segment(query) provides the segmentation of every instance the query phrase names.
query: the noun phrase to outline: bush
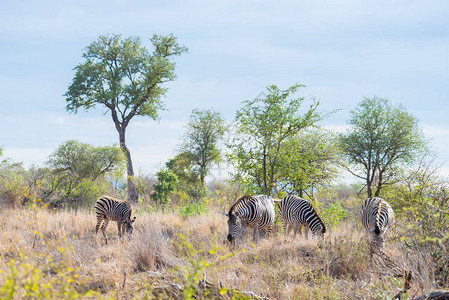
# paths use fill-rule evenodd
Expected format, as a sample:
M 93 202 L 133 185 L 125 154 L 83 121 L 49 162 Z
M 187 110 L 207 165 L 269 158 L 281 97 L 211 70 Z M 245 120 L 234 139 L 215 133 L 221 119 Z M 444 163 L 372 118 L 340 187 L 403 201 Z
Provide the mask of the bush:
M 449 281 L 449 183 L 445 180 L 437 176 L 435 170 L 427 164 L 423 164 L 418 169 L 411 172 L 396 185 L 387 190 L 385 195 L 395 211 L 396 218 L 402 221 L 398 229 L 398 235 L 399 239 L 408 248 L 422 253 L 423 264 L 430 266 L 433 276 L 435 285 L 441 287 L 448 287 Z
M 321 217 L 322 217 L 325 224 L 328 228 L 332 228 L 335 229 L 338 224 L 347 217 L 347 210 L 342 207 L 340 202 L 336 200 L 336 202 L 331 203 L 321 210 Z
M 200 201 L 193 201 L 179 207 L 178 210 L 181 215 L 186 217 L 188 216 L 201 215 L 206 212 L 207 212 L 208 208 L 208 205 L 206 201 Z
M 11 164 L 6 162 L 1 166 L 2 172 L 0 178 L 0 203 L 4 202 L 10 207 L 14 208 L 19 206 L 23 204 L 26 200 L 27 196 L 29 193 L 29 187 L 27 178 L 27 174 L 25 170 L 22 166 L 22 164 Z

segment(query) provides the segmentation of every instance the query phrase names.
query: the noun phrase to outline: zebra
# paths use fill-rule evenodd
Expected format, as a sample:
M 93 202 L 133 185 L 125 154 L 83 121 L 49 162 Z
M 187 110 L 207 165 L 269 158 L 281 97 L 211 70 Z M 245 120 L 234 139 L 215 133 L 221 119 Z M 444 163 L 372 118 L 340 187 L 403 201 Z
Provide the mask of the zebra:
M 235 244 L 235 239 L 241 234 L 246 227 L 254 228 L 253 239 L 256 244 L 258 241 L 258 229 L 266 229 L 266 236 L 270 235 L 272 230 L 275 217 L 274 201 L 270 196 L 262 195 L 251 196 L 245 195 L 238 199 L 231 207 L 228 214 L 224 214 L 229 217 L 228 221 L 228 228 L 229 230 L 227 238 L 230 243 Z
M 378 197 L 369 197 L 364 203 L 362 207 L 362 223 L 367 233 L 368 237 L 368 241 L 370 245 L 371 251 L 378 250 L 382 252 L 385 234 L 392 223 L 394 219 L 394 212 L 389 204 L 384 200 Z
M 125 232 L 129 235 L 131 235 L 133 231 L 133 224 L 136 218 L 135 216 L 131 221 L 132 209 L 129 202 L 116 199 L 109 196 L 104 195 L 97 200 L 95 204 L 95 210 L 97 221 L 95 232 L 96 236 L 99 230 L 102 223 L 101 229 L 107 245 L 107 238 L 105 233 L 105 229 L 106 229 L 110 220 L 117 222 L 118 234 L 120 239 Z
M 293 195 L 289 195 L 280 200 L 275 200 L 275 202 L 279 203 L 279 209 L 284 231 L 287 236 L 293 227 L 294 233 L 295 238 L 297 230 L 301 226 L 305 226 L 305 234 L 307 240 L 308 238 L 308 229 L 310 228 L 312 232 L 312 236 L 315 236 L 317 234 L 322 235 L 326 232 L 326 228 L 323 222 L 314 209 L 310 202 L 297 196 Z

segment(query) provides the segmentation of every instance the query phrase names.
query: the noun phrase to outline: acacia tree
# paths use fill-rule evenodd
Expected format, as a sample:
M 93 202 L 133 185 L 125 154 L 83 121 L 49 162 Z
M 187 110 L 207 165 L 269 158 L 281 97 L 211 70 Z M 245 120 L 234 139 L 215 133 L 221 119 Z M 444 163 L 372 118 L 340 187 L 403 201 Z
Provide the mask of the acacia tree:
M 301 133 L 287 140 L 281 147 L 281 156 L 284 160 L 282 163 L 280 188 L 291 194 L 296 194 L 302 198 L 304 193 L 310 196 L 314 188 L 331 182 L 338 172 L 338 167 L 340 163 L 341 152 L 338 146 L 338 142 L 333 134 L 323 130 L 319 129 Z
M 373 188 L 375 188 L 374 196 L 379 196 L 382 188 L 387 185 L 393 183 L 393 178 L 405 167 L 415 161 L 426 147 L 426 141 L 416 118 L 407 112 L 402 105 L 394 106 L 386 99 L 375 97 L 364 99 L 355 110 L 351 111 L 351 116 L 347 123 L 352 127 L 345 133 L 340 135 L 340 144 L 350 164 L 357 168 L 354 170 L 347 165 L 346 169 L 355 176 L 364 180 L 368 197 L 373 196 Z
M 304 129 L 315 125 L 323 117 L 317 112 L 318 102 L 314 102 L 301 114 L 300 110 L 305 98 L 290 98 L 302 85 L 296 84 L 285 90 L 281 90 L 275 85 L 266 87 L 268 93 L 265 97 L 243 101 L 244 106 L 236 114 L 237 137 L 233 139 L 229 146 L 232 152 L 229 156 L 234 163 L 237 179 L 246 186 L 249 192 L 256 192 L 271 195 L 275 186 L 281 179 L 282 160 L 283 161 L 281 148 L 284 142 Z
M 191 114 L 190 119 L 186 127 L 186 132 L 184 136 L 184 142 L 181 147 L 183 153 L 186 154 L 193 164 L 197 169 L 200 179 L 201 184 L 204 185 L 205 179 L 212 165 L 220 161 L 220 152 L 217 144 L 224 134 L 226 129 L 224 120 L 219 113 L 212 110 L 202 110 L 194 109 Z
M 85 61 L 75 67 L 75 75 L 66 93 L 66 110 L 75 113 L 80 109 L 88 110 L 94 108 L 97 104 L 103 106 L 110 113 L 119 137 L 120 146 L 127 159 L 128 187 L 128 197 L 130 201 L 137 202 L 138 197 L 133 180 L 134 176 L 131 154 L 126 144 L 126 130 L 129 123 L 134 116 L 146 116 L 156 120 L 158 116 L 158 111 L 164 106 L 160 98 L 168 91 L 162 84 L 176 79 L 175 64 L 172 60 L 174 56 L 178 56 L 187 51 L 186 47 L 179 45 L 176 38 L 172 35 L 164 36 L 155 35 L 150 39 L 154 48 L 152 53 L 145 47 L 141 45 L 141 41 L 139 37 L 122 38 L 121 35 L 102 35 L 88 46 L 83 54 Z
M 69 201 L 73 204 L 80 204 L 75 201 L 78 197 L 72 197 L 78 193 L 81 186 L 86 183 L 92 187 L 91 183 L 98 182 L 105 179 L 106 176 L 116 172 L 122 173 L 125 163 L 125 159 L 123 153 L 117 145 L 109 146 L 101 146 L 97 147 L 79 142 L 75 140 L 69 140 L 58 147 L 49 157 L 46 163 L 50 170 L 52 179 L 51 184 L 44 192 L 44 197 L 47 198 L 57 191 L 62 192 L 63 201 Z

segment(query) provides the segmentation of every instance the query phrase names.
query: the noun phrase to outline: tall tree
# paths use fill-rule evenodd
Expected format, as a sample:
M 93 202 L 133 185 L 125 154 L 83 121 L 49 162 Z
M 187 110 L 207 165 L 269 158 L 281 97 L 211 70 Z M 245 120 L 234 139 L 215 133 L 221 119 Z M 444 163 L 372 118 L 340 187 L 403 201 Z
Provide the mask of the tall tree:
M 224 134 L 226 129 L 224 120 L 219 113 L 212 110 L 202 110 L 194 109 L 191 114 L 190 119 L 186 127 L 186 132 L 184 136 L 184 142 L 181 147 L 183 153 L 187 154 L 193 164 L 197 168 L 201 183 L 204 185 L 205 179 L 212 165 L 220 161 L 220 152 L 217 144 Z
M 289 139 L 282 145 L 281 150 L 282 163 L 280 188 L 291 194 L 296 194 L 301 197 L 305 194 L 311 196 L 314 188 L 330 183 L 334 179 L 338 172 L 338 167 L 340 163 L 341 152 L 338 146 L 338 142 L 334 134 L 328 132 L 321 129 L 304 131 Z
M 172 35 L 164 36 L 154 35 L 151 39 L 153 50 L 152 54 L 142 45 L 139 37 L 122 38 L 121 35 L 102 35 L 88 46 L 83 54 L 85 61 L 75 67 L 75 75 L 66 93 L 66 110 L 75 113 L 81 108 L 87 110 L 94 108 L 97 104 L 103 106 L 110 113 L 119 137 L 120 146 L 127 159 L 128 187 L 128 197 L 130 201 L 137 202 L 138 197 L 133 180 L 134 176 L 131 154 L 126 144 L 126 130 L 129 123 L 134 116 L 146 116 L 156 120 L 158 116 L 158 112 L 163 106 L 161 98 L 168 91 L 162 84 L 176 79 L 175 64 L 172 60 L 174 56 L 178 56 L 187 51 L 186 47 L 179 45 L 176 38 Z
M 347 170 L 357 177 L 364 180 L 368 197 L 379 196 L 382 189 L 385 185 L 391 184 L 394 177 L 409 164 L 413 163 L 426 147 L 427 144 L 422 131 L 418 125 L 418 121 L 413 115 L 409 114 L 402 105 L 393 106 L 389 100 L 377 97 L 364 99 L 355 110 L 351 111 L 351 115 L 347 123 L 352 127 L 345 133 L 340 135 L 341 146 L 351 165 L 357 167 L 356 171 L 347 166 Z
M 276 184 L 281 180 L 282 158 L 281 147 L 284 142 L 304 129 L 315 125 L 323 117 L 317 112 L 318 102 L 314 102 L 301 114 L 301 106 L 306 98 L 294 98 L 290 97 L 303 85 L 296 84 L 285 90 L 281 90 L 275 85 L 266 87 L 268 94 L 264 97 L 243 101 L 243 107 L 236 114 L 237 137 L 233 139 L 229 146 L 232 151 L 230 158 L 234 163 L 238 178 L 250 191 L 271 195 Z

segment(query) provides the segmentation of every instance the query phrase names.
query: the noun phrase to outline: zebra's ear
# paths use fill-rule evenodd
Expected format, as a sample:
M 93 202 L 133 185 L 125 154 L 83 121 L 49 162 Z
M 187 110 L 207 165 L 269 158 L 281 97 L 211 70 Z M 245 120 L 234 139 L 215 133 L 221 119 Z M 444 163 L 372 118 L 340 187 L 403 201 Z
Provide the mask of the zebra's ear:
M 134 216 L 135 217 L 131 220 L 132 224 L 136 219 L 136 216 Z

